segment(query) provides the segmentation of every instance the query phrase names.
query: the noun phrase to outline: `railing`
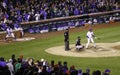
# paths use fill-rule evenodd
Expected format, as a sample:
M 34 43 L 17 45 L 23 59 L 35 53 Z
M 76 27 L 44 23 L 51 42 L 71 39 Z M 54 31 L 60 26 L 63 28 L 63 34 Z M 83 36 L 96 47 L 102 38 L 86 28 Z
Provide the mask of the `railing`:
M 33 25 L 40 24 L 53 22 L 64 21 L 66 21 L 75 19 L 86 18 L 99 16 L 112 14 L 116 13 L 120 13 L 120 10 L 116 10 L 112 11 L 108 11 L 104 12 L 93 13 L 80 15 L 74 16 L 62 17 L 50 19 L 43 20 L 35 21 L 26 22 L 22 22 L 21 25 L 32 25 L 35 24 Z
M 99 17 L 106 18 L 108 16 L 112 16 L 110 15 L 114 16 L 116 13 L 120 13 L 120 10 L 116 10 L 114 11 L 110 11 L 95 13 L 86 14 L 74 16 L 62 17 L 50 19 L 36 21 L 24 22 L 21 23 L 21 26 L 24 27 L 22 28 L 26 30 L 27 28 L 27 31 L 30 25 L 35 26 L 40 26 L 49 25 L 48 28 L 49 26 L 49 30 L 47 31 L 52 31 L 50 27 L 51 26 L 57 23 L 61 23 L 62 21 L 62 23 L 67 22 L 67 24 L 70 20 L 73 21 L 80 20 L 81 19 L 85 19 L 83 20 L 87 19 L 87 20 L 95 17 L 96 18 L 101 18 Z M 6 35 L 6 32 L 2 31 L 4 32 L 0 32 L 0 39 L 4 39 Z M 16 37 L 19 38 L 21 37 L 21 35 L 20 31 L 14 31 Z M 42 31 L 41 32 L 42 34 Z

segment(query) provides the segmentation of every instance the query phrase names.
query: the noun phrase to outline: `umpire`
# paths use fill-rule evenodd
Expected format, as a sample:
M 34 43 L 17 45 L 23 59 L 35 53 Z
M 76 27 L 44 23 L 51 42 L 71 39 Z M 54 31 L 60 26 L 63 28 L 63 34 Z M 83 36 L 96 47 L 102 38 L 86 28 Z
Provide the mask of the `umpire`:
M 65 51 L 66 51 L 70 50 L 69 45 L 69 29 L 66 29 L 64 33 L 64 37 L 65 47 Z

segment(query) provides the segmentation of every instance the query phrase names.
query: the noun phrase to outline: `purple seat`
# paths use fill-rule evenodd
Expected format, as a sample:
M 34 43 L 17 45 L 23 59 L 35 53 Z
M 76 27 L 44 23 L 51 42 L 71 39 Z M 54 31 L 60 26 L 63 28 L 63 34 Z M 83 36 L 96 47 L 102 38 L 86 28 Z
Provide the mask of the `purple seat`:
M 53 31 L 57 29 L 56 25 L 51 25 L 52 32 Z
M 34 28 L 29 28 L 28 31 L 30 33 L 35 33 L 33 29 Z
M 44 33 L 49 31 L 49 27 L 47 26 L 42 26 L 40 29 L 40 33 Z
M 69 21 L 71 22 L 68 22 L 68 26 L 71 28 L 75 28 L 75 25 L 73 21 Z
M 34 32 L 36 33 L 40 33 L 40 31 L 39 26 L 34 26 L 36 27 L 33 27 Z
M 58 24 L 57 25 L 57 31 L 59 31 L 64 30 L 64 25 L 63 27 L 62 23 Z

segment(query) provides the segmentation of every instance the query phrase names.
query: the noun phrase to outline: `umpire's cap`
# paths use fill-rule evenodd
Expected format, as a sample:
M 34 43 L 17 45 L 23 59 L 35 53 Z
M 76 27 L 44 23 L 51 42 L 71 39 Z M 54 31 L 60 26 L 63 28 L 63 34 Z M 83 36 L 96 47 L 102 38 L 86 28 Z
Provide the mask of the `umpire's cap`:
M 81 40 L 80 36 L 76 37 L 80 40 Z
M 80 38 L 80 36 L 77 37 Z

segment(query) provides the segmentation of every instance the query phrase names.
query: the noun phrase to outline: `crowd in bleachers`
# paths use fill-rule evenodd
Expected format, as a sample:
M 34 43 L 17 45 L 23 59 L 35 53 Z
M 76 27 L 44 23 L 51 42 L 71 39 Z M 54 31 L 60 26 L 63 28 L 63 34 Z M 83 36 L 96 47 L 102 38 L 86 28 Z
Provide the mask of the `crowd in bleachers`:
M 98 12 L 109 11 L 119 9 L 118 6 L 118 2 L 120 1 L 116 0 L 1 0 L 1 7 L 0 16 L 1 16 L 0 18 L 2 19 L 4 18 L 19 22 L 23 22 L 36 20 L 45 19 L 57 17 L 61 17 L 74 15 L 78 15 L 88 13 Z
M 23 22 L 36 21 L 44 19 L 49 19 L 57 17 L 63 17 L 67 16 L 76 15 L 84 14 L 97 12 L 110 11 L 119 9 L 119 0 L 0 0 L 0 24 L 1 24 L 0 26 L 2 30 L 6 30 L 7 26 L 9 26 L 14 29 L 14 27 L 18 28 L 19 27 L 19 23 Z
M 57 63 L 56 64 L 54 60 L 51 60 L 50 64 L 47 60 L 43 59 L 39 60 L 35 60 L 32 58 L 26 58 L 28 59 L 23 58 L 23 57 L 21 54 L 17 60 L 15 56 L 14 53 L 8 61 L 7 61 L 2 57 L 0 57 L 0 75 L 110 75 L 111 71 L 109 69 L 105 69 L 105 70 L 106 71 L 102 72 L 99 70 L 91 71 L 90 68 L 86 68 L 86 71 L 84 72 L 83 73 L 82 69 L 78 68 L 80 69 L 76 69 L 74 65 L 71 65 L 69 69 L 68 65 L 67 61 L 65 61 L 62 63 L 61 61 L 57 61 L 59 62 Z
M 8 26 L 9 26 L 14 29 L 18 29 L 21 28 L 20 23 L 23 22 L 36 21 L 45 19 L 49 19 L 59 17 L 63 17 L 75 15 L 79 15 L 83 14 L 99 12 L 116 10 L 119 9 L 119 0 L 0 0 L 0 28 L 4 31 L 6 31 L 7 27 Z M 46 61 L 42 59 L 41 61 L 34 61 L 34 59 L 33 58 L 23 59 L 23 57 L 22 56 L 16 60 L 15 55 L 12 55 L 11 59 L 9 61 L 5 61 L 3 57 L 0 58 L 0 75 L 91 75 L 86 73 L 90 73 L 90 69 L 86 69 L 86 72 L 82 72 L 82 69 L 77 70 L 73 64 L 70 68 L 70 69 L 68 68 L 67 63 L 68 62 L 64 62 L 63 65 L 60 61 L 58 64 L 53 63 L 55 62 L 53 61 L 52 60 L 50 65 L 47 61 Z M 71 28 L 79 25 L 83 26 L 85 21 L 81 20 L 80 23 L 76 21 L 74 22 L 72 21 L 68 23 L 58 23 L 57 26 L 59 27 L 57 31 L 62 30 L 65 28 L 65 25 L 70 26 Z M 101 71 L 97 70 L 95 71 L 94 71 L 92 75 L 100 75 L 102 74 Z M 110 70 L 108 69 L 107 68 L 103 74 L 104 75 L 110 75 Z M 34 28 L 35 32 L 40 32 L 39 29 Z M 48 30 L 41 31 L 41 33 L 46 32 L 48 32 Z M 64 28 L 59 26 L 62 26 L 59 24 L 64 24 Z M 40 29 L 48 29 L 48 27 L 44 27 Z M 55 27 L 53 23 L 53 27 L 51 28 L 56 29 L 56 25 Z M 30 32 L 32 31 L 34 29 L 31 29 Z M 94 24 L 95 22 L 97 20 L 94 20 Z

